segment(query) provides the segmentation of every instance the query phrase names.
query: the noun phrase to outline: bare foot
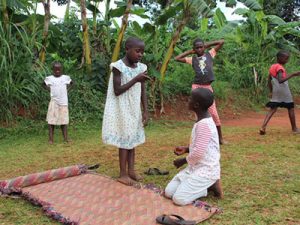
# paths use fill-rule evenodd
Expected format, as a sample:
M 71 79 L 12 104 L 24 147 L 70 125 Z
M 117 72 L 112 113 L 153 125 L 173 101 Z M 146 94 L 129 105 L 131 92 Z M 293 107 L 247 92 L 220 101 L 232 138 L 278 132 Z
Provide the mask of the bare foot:
M 48 142 L 51 146 L 53 144 L 53 140 L 49 140 Z
M 119 182 L 126 185 L 131 186 L 135 184 L 136 182 L 129 177 L 127 176 L 124 176 L 120 177 L 116 180 Z
M 68 139 L 67 139 L 64 140 L 65 143 L 70 143 L 68 144 L 72 143 L 72 140 Z
M 213 192 L 215 197 L 222 199 L 224 198 L 224 196 L 221 184 L 221 180 L 220 179 L 216 181 L 212 186 L 208 188 L 208 191 L 212 191 Z
M 265 129 L 261 128 L 259 131 L 260 136 L 261 135 L 265 135 L 266 133 Z
M 300 129 L 297 128 L 293 130 L 293 134 L 300 134 Z
M 227 145 L 228 143 L 229 142 L 222 139 L 220 139 L 219 142 L 220 145 Z
M 143 177 L 139 175 L 139 174 L 134 171 L 130 172 L 128 172 L 129 177 L 136 181 L 140 181 L 144 178 Z

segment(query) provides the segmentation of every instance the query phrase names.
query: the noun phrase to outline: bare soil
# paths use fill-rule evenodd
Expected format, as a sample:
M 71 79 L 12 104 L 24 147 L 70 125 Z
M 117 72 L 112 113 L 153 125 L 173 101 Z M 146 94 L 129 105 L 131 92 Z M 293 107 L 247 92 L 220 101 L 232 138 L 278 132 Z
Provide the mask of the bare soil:
M 219 110 L 219 113 L 221 120 L 223 126 L 229 126 L 252 127 L 260 127 L 264 119 L 267 112 L 268 112 L 268 108 L 262 108 L 258 111 L 244 110 L 240 110 L 234 109 L 229 105 L 224 107 L 224 103 L 217 101 L 217 106 L 221 105 L 222 110 Z M 160 111 L 158 108 L 154 117 L 156 119 L 164 119 L 182 121 L 194 120 L 194 113 L 188 110 L 188 96 L 179 96 L 174 100 L 169 102 L 164 105 L 164 109 L 165 113 L 160 115 Z M 290 123 L 287 110 L 283 108 L 279 108 L 269 122 L 268 126 L 281 127 L 290 127 Z M 300 118 L 300 108 L 295 107 L 296 120 Z M 300 97 L 295 98 L 295 105 L 300 104 Z

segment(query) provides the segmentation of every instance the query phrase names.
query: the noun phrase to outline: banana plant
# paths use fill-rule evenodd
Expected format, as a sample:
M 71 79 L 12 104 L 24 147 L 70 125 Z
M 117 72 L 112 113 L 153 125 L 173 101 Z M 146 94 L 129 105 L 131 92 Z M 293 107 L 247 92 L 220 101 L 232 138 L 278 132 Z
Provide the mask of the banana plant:
M 128 0 L 127 3 L 126 7 L 122 20 L 122 24 L 120 29 L 119 32 L 115 47 L 113 51 L 112 58 L 112 60 L 110 61 L 114 62 L 118 59 L 121 47 L 121 45 L 124 35 L 126 29 L 128 24 L 128 18 L 132 5 L 132 0 Z
M 96 35 L 97 31 L 97 14 L 100 14 L 101 13 L 98 8 L 100 3 L 101 2 L 104 0 L 95 0 L 87 2 L 87 4 L 86 8 L 92 12 L 93 16 L 93 34 Z
M 83 54 L 85 61 L 85 62 L 87 65 L 87 69 L 90 70 L 91 68 L 91 62 L 92 64 L 91 55 L 90 44 L 89 39 L 89 35 L 88 31 L 89 27 L 87 22 L 86 11 L 86 4 L 85 0 L 80 0 L 81 15 L 83 34 Z
M 8 25 L 9 21 L 8 13 L 7 4 L 6 0 L 1 0 L 1 6 L 0 4 L 1 11 L 3 15 L 3 19 L 2 17 L 4 27 L 6 31 L 8 29 Z
M 172 56 L 177 42 L 183 29 L 189 21 L 193 18 L 207 18 L 212 16 L 213 14 L 210 7 L 206 3 L 204 0 L 176 0 L 168 7 L 167 7 L 163 14 L 157 19 L 156 24 L 159 25 L 166 24 L 169 18 L 175 18 L 175 23 L 177 25 L 173 34 L 166 53 L 162 64 L 160 68 L 160 74 L 159 89 L 160 95 L 161 105 L 160 114 L 164 113 L 164 103 L 162 91 L 162 87 L 167 67 Z
M 262 7 L 260 1 L 261 3 L 261 0 L 257 1 L 258 0 L 237 0 L 239 1 L 235 0 L 220 0 L 220 2 L 224 2 L 226 3 L 226 7 L 235 7 L 237 3 L 238 2 L 242 3 L 250 9 L 257 11 L 262 10 Z
M 187 23 L 193 18 L 204 18 L 211 17 L 213 14 L 210 8 L 204 0 L 177 0 L 172 4 L 166 8 L 165 12 L 157 19 L 156 24 L 159 25 L 165 24 L 170 18 L 176 18 L 175 22 L 177 25 L 173 34 L 166 54 L 164 58 L 163 63 L 160 70 L 161 77 L 161 81 L 163 81 L 167 68 L 169 62 L 173 54 L 175 46 L 180 37 L 181 32 Z
M 42 2 L 44 9 L 45 14 L 44 19 L 44 26 L 42 40 L 42 48 L 39 55 L 41 63 L 43 63 L 45 62 L 46 52 L 47 41 L 49 28 L 50 20 L 51 16 L 50 11 L 50 0 L 42 0 Z
M 110 16 L 113 17 L 117 17 L 123 15 L 121 27 L 119 31 L 118 36 L 115 47 L 114 48 L 111 61 L 114 62 L 118 59 L 121 47 L 121 45 L 126 29 L 128 25 L 128 18 L 129 14 L 133 14 L 137 15 L 142 18 L 148 18 L 148 17 L 145 13 L 145 9 L 142 8 L 137 6 L 133 6 L 133 0 L 129 0 L 125 3 L 126 2 L 117 2 L 118 6 L 118 8 L 110 11 Z

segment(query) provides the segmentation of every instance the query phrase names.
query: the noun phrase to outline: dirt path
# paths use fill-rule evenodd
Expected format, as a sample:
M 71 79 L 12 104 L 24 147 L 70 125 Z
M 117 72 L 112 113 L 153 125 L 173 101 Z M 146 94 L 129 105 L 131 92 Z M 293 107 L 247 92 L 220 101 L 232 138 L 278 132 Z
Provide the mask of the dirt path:
M 220 115 L 221 121 L 223 126 L 230 126 L 251 127 L 255 127 L 259 128 L 262 124 L 268 109 L 263 109 L 258 112 L 254 111 L 234 112 L 230 107 L 226 107 L 225 109 L 220 111 Z M 188 97 L 182 95 L 172 102 L 168 102 L 165 106 L 165 114 L 162 116 L 156 116 L 155 119 L 167 119 L 181 121 L 193 120 L 194 116 L 192 112 L 189 111 L 187 107 Z M 279 127 L 290 128 L 290 123 L 287 110 L 280 107 L 269 122 L 268 127 Z M 300 128 L 300 109 L 295 108 L 295 111 L 297 124 Z M 297 98 L 295 103 L 299 105 L 300 103 L 300 98 Z M 158 110 L 155 115 L 161 115 Z
M 233 126 L 254 127 L 260 127 L 264 119 L 267 112 L 267 110 L 259 112 L 249 112 L 240 113 L 242 114 L 236 116 L 236 118 L 230 119 L 226 118 L 226 116 L 222 115 L 221 116 L 221 120 L 224 126 Z M 278 110 L 271 119 L 268 125 L 268 126 L 281 127 L 290 127 L 290 123 L 287 110 L 285 109 L 278 109 Z M 296 109 L 295 112 L 296 116 L 296 120 L 299 121 L 300 117 L 300 109 Z M 297 123 L 300 124 L 300 122 Z

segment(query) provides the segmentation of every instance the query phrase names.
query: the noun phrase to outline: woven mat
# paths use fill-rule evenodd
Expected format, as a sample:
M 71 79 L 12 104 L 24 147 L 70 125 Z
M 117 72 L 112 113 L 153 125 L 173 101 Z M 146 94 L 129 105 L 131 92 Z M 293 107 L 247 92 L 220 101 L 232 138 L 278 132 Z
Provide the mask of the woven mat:
M 192 205 L 182 207 L 174 205 L 171 200 L 165 198 L 158 194 L 146 189 L 127 186 L 120 183 L 110 178 L 94 174 L 83 174 L 78 176 L 62 179 L 23 188 L 22 192 L 26 195 L 38 200 L 43 206 L 43 203 L 51 206 L 51 210 L 54 211 L 70 221 L 75 222 L 72 224 L 93 225 L 156 225 L 155 218 L 162 214 L 177 214 L 188 220 L 194 220 L 198 222 L 204 221 L 217 212 L 217 208 L 206 206 L 196 207 Z

